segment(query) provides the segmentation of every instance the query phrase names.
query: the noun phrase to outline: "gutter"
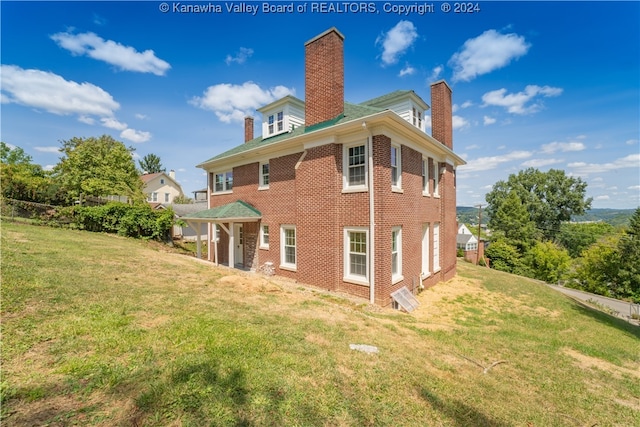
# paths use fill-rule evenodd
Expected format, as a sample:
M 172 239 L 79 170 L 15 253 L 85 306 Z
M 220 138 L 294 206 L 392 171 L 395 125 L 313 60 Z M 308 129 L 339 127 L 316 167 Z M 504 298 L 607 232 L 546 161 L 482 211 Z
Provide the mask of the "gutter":
M 374 170 L 373 157 L 373 146 L 371 130 L 367 128 L 367 123 L 363 121 L 362 126 L 368 133 L 367 141 L 368 161 L 369 191 L 369 237 L 370 241 L 369 260 L 369 269 L 370 303 L 375 305 L 375 223 L 374 182 L 373 175 Z

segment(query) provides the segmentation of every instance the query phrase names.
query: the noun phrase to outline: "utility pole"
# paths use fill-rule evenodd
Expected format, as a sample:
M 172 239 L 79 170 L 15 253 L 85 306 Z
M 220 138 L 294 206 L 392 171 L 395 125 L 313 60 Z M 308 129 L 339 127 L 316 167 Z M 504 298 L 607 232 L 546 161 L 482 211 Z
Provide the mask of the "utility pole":
M 480 238 L 481 229 L 482 215 L 482 204 L 477 205 L 477 206 L 479 210 L 478 219 L 478 240 L 476 252 L 476 264 L 477 266 L 479 262 L 479 258 Z

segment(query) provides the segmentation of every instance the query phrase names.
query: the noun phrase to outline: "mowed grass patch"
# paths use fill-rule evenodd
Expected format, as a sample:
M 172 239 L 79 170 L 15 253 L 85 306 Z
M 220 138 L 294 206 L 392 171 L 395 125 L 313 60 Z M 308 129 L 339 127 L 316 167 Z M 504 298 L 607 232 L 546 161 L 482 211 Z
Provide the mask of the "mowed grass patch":
M 287 281 L 220 268 L 174 253 L 158 244 L 99 234 L 6 223 L 2 225 L 2 424 L 9 426 L 55 425 L 132 426 L 270 425 L 417 426 L 634 425 L 640 417 L 640 329 L 578 304 L 536 282 L 461 263 L 458 278 L 422 292 L 420 308 L 409 315 L 370 306 L 365 302 Z M 378 346 L 378 354 L 367 354 L 349 349 L 349 343 Z

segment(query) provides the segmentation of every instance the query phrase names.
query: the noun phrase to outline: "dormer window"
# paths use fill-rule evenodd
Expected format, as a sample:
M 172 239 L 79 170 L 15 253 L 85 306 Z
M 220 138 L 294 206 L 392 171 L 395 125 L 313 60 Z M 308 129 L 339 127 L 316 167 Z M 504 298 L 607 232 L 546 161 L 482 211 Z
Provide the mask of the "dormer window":
M 283 110 L 279 112 L 268 116 L 268 134 L 270 135 L 276 133 L 282 132 L 284 129 L 284 115 Z
M 422 129 L 422 111 L 418 110 L 414 106 L 412 110 L 413 114 L 413 125 L 421 129 Z

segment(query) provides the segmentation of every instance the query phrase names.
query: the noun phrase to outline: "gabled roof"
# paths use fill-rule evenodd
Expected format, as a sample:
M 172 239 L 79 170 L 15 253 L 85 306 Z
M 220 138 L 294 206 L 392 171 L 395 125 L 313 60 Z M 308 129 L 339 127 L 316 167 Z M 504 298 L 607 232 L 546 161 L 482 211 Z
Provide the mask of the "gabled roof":
M 237 201 L 220 206 L 185 215 L 181 219 L 188 220 L 204 221 L 211 220 L 259 220 L 262 216 L 261 212 L 246 202 L 239 200 Z
M 145 183 L 147 183 L 160 176 L 164 174 L 165 175 L 167 174 L 163 172 L 157 172 L 159 173 L 144 174 L 140 176 L 141 180 Z
M 458 234 L 457 237 L 457 244 L 465 244 L 465 245 L 470 242 L 477 242 L 477 240 L 475 236 L 471 234 Z

